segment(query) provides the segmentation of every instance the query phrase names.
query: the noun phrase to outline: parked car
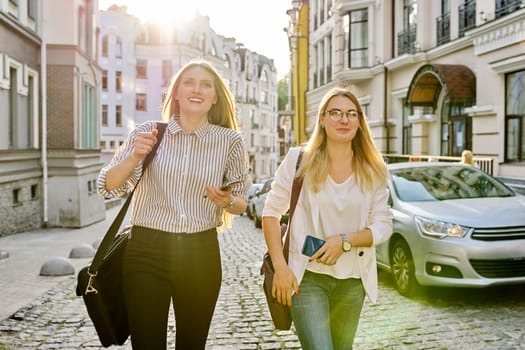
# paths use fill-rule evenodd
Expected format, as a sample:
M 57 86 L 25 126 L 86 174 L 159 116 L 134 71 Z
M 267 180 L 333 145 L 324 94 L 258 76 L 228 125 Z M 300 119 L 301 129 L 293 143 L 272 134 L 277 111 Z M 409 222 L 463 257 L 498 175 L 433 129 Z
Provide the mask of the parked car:
M 271 188 L 271 183 L 273 182 L 273 178 L 271 178 L 266 180 L 261 188 L 256 192 L 252 198 L 249 203 L 251 212 L 254 222 L 256 228 L 262 228 L 262 211 L 264 207 L 264 203 L 268 193 Z
M 401 295 L 410 296 L 416 293 L 420 285 L 431 286 L 483 287 L 495 285 L 525 283 L 525 197 L 514 192 L 497 179 L 474 167 L 457 163 L 400 163 L 388 165 L 391 176 L 389 183 L 390 203 L 394 219 L 393 234 L 389 240 L 376 248 L 378 266 L 391 272 L 395 287 Z
M 253 219 L 252 210 L 251 212 L 250 202 L 253 197 L 257 191 L 261 189 L 263 185 L 263 183 L 253 183 L 247 192 L 248 204 L 245 211 L 248 218 Z
M 251 208 L 251 212 L 253 216 L 254 224 L 256 228 L 262 228 L 262 212 L 267 195 L 271 188 L 271 185 L 273 181 L 273 178 L 266 180 L 265 182 L 259 191 L 257 191 L 250 201 Z M 288 223 L 288 213 L 286 213 L 281 216 L 280 224 Z

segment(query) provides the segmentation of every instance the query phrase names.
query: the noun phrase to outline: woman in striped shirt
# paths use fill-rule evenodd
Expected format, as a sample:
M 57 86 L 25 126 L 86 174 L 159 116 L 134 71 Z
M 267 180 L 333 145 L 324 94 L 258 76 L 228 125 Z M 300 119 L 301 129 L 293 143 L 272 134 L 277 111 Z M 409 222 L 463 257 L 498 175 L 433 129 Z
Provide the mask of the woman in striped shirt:
M 132 230 L 123 261 L 123 282 L 133 349 L 165 349 L 169 308 L 173 301 L 176 320 L 176 349 L 204 349 L 218 295 L 222 277 L 220 254 L 217 237 L 217 229 L 231 222 L 231 214 L 242 214 L 246 207 L 246 191 L 250 185 L 246 147 L 236 125 L 234 103 L 231 92 L 218 73 L 207 61 L 190 61 L 175 75 L 162 108 L 162 117 L 168 124 L 151 165 L 147 168 L 134 194 L 131 218 Z M 98 181 L 98 192 L 106 198 L 125 195 L 134 187 L 142 171 L 142 163 L 157 141 L 157 121 L 147 121 L 134 129 L 108 165 L 101 170 Z M 220 189 L 223 181 L 236 182 L 226 188 Z

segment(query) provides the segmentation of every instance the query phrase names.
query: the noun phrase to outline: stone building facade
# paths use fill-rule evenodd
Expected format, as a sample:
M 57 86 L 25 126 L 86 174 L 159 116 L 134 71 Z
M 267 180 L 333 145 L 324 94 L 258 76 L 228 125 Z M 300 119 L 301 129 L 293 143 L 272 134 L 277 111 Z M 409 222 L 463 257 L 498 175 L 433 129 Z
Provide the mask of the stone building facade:
M 516 184 L 525 182 L 525 55 L 523 49 L 525 42 L 525 0 L 455 0 L 441 1 L 407 0 L 379 1 L 292 0 L 290 14 L 290 40 L 298 37 L 308 43 L 306 49 L 296 44 L 298 55 L 307 55 L 307 70 L 308 82 L 301 88 L 306 95 L 305 134 L 311 132 L 316 118 L 318 103 L 328 88 L 338 85 L 349 86 L 360 99 L 378 147 L 386 155 L 459 156 L 464 149 L 471 149 L 476 157 L 492 158 L 493 174 Z M 307 23 L 306 29 L 300 23 Z

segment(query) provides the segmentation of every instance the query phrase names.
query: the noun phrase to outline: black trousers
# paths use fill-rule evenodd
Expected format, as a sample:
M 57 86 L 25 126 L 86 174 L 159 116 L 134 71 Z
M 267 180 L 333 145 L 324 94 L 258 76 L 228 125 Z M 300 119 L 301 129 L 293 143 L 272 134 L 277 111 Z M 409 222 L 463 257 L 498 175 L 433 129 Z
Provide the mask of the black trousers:
M 125 253 L 123 263 L 123 274 L 124 292 L 128 313 L 133 350 L 165 350 L 167 341 L 167 327 L 170 303 L 173 301 L 176 324 L 176 349 L 197 350 L 205 349 L 206 342 L 216 303 L 218 298 L 222 277 L 221 261 L 216 229 L 191 234 L 181 233 L 171 233 L 138 226 L 134 226 Z

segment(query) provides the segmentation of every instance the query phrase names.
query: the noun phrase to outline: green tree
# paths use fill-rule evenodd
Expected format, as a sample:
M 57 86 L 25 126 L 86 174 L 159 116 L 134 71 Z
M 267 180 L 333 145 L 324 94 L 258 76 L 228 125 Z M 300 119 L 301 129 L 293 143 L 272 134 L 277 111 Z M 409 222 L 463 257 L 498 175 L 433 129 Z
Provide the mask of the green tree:
M 285 77 L 279 80 L 278 83 L 278 111 L 283 111 L 287 109 L 288 99 L 289 101 L 288 90 L 288 76 L 285 76 Z

